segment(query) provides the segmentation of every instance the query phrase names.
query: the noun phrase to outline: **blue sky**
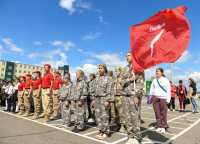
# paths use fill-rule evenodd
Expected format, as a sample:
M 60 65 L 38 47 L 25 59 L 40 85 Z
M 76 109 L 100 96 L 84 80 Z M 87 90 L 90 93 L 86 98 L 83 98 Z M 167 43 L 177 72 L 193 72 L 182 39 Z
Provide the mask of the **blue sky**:
M 77 68 L 80 67 L 89 72 L 95 71 L 96 67 L 95 65 L 99 63 L 106 63 L 111 67 L 118 65 L 124 65 L 124 55 L 129 49 L 130 45 L 129 30 L 129 26 L 139 23 L 156 13 L 158 11 L 165 8 L 172 8 L 182 5 L 188 6 L 187 16 L 191 22 L 192 32 L 192 39 L 188 50 L 180 60 L 173 67 L 173 74 L 179 77 L 175 78 L 183 78 L 189 75 L 196 77 L 200 77 L 200 66 L 199 68 L 200 61 L 198 48 L 200 28 L 199 25 L 200 20 L 199 11 L 200 2 L 197 0 L 0 0 L 0 59 L 12 61 L 17 61 L 22 63 L 35 64 L 40 65 L 48 62 L 55 66 L 66 64 L 70 64 L 72 72 Z M 171 71 L 168 64 L 160 65 L 164 67 L 169 74 Z M 147 75 L 153 75 L 153 69 L 147 71 Z

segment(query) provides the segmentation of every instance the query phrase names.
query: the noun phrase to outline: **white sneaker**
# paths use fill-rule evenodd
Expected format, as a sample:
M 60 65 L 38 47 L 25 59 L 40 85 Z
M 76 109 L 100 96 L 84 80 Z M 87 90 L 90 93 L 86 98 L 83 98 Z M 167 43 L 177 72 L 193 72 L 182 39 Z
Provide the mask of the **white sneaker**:
M 166 132 L 165 128 L 158 128 L 157 127 L 156 132 L 164 134 L 165 132 L 166 134 Z
M 166 132 L 165 128 L 162 128 L 160 132 L 161 134 L 165 134 Z
M 159 132 L 163 129 L 161 128 L 157 128 L 155 131 L 159 133 L 161 133 Z
M 95 122 L 94 119 L 90 118 L 89 120 L 88 118 L 88 123 L 94 123 Z
M 125 143 L 128 144 L 139 144 L 139 141 L 137 139 L 133 138 L 129 138 L 127 142 Z

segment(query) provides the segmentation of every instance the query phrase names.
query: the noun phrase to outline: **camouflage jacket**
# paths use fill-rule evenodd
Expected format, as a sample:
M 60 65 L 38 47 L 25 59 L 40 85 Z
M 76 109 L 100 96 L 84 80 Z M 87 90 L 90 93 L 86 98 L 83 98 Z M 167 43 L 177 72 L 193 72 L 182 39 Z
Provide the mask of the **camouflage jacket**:
M 64 101 L 67 100 L 71 100 L 72 97 L 71 96 L 72 88 L 73 84 L 71 83 L 67 85 L 63 84 L 59 91 L 60 100 Z
M 87 84 L 85 81 L 86 80 L 79 80 L 81 81 L 77 81 L 75 85 L 73 86 L 73 90 L 72 94 L 73 96 L 73 100 L 85 100 L 86 99 L 88 95 Z
M 124 82 L 122 78 L 123 77 L 118 77 L 114 79 L 113 86 L 113 95 L 116 96 L 121 96 L 125 95 L 123 87 L 124 86 Z
M 138 74 L 133 73 L 130 69 L 130 67 L 126 67 L 124 72 L 122 76 L 123 84 L 124 92 L 126 96 L 135 96 L 140 97 L 144 95 L 144 73 L 136 73 Z M 134 75 L 135 77 L 135 81 L 130 81 L 130 78 Z
M 95 80 L 92 80 L 88 82 L 88 94 L 91 100 L 92 99 L 93 101 L 95 94 Z
M 113 85 L 112 80 L 109 76 L 98 76 L 95 81 L 95 85 L 94 87 L 95 93 L 95 97 L 104 97 L 107 99 L 105 100 L 112 101 L 114 99 L 112 93 L 113 89 Z

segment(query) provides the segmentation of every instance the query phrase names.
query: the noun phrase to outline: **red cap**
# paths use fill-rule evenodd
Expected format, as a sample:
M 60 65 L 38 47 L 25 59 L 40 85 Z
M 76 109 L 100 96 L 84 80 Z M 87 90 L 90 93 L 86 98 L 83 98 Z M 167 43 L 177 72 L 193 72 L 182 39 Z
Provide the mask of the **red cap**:
M 43 66 L 49 66 L 47 67 L 51 68 L 51 65 L 50 64 L 46 64 Z

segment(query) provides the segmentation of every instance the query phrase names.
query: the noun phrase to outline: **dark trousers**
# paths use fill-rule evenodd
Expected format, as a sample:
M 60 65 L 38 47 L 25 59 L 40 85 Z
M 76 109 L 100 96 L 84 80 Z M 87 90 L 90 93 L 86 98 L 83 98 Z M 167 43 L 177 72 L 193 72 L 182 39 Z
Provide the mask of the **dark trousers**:
M 16 101 L 11 98 L 8 98 L 7 101 L 8 106 L 7 104 L 7 109 L 9 112 L 13 111 L 11 112 L 15 112 L 16 108 Z
M 156 119 L 157 127 L 162 128 L 168 128 L 167 119 L 167 104 L 165 99 L 160 99 L 156 97 L 153 97 L 153 106 L 155 114 Z
M 175 109 L 175 97 L 171 97 L 170 103 L 168 105 L 168 109 L 172 109 L 170 108 Z

